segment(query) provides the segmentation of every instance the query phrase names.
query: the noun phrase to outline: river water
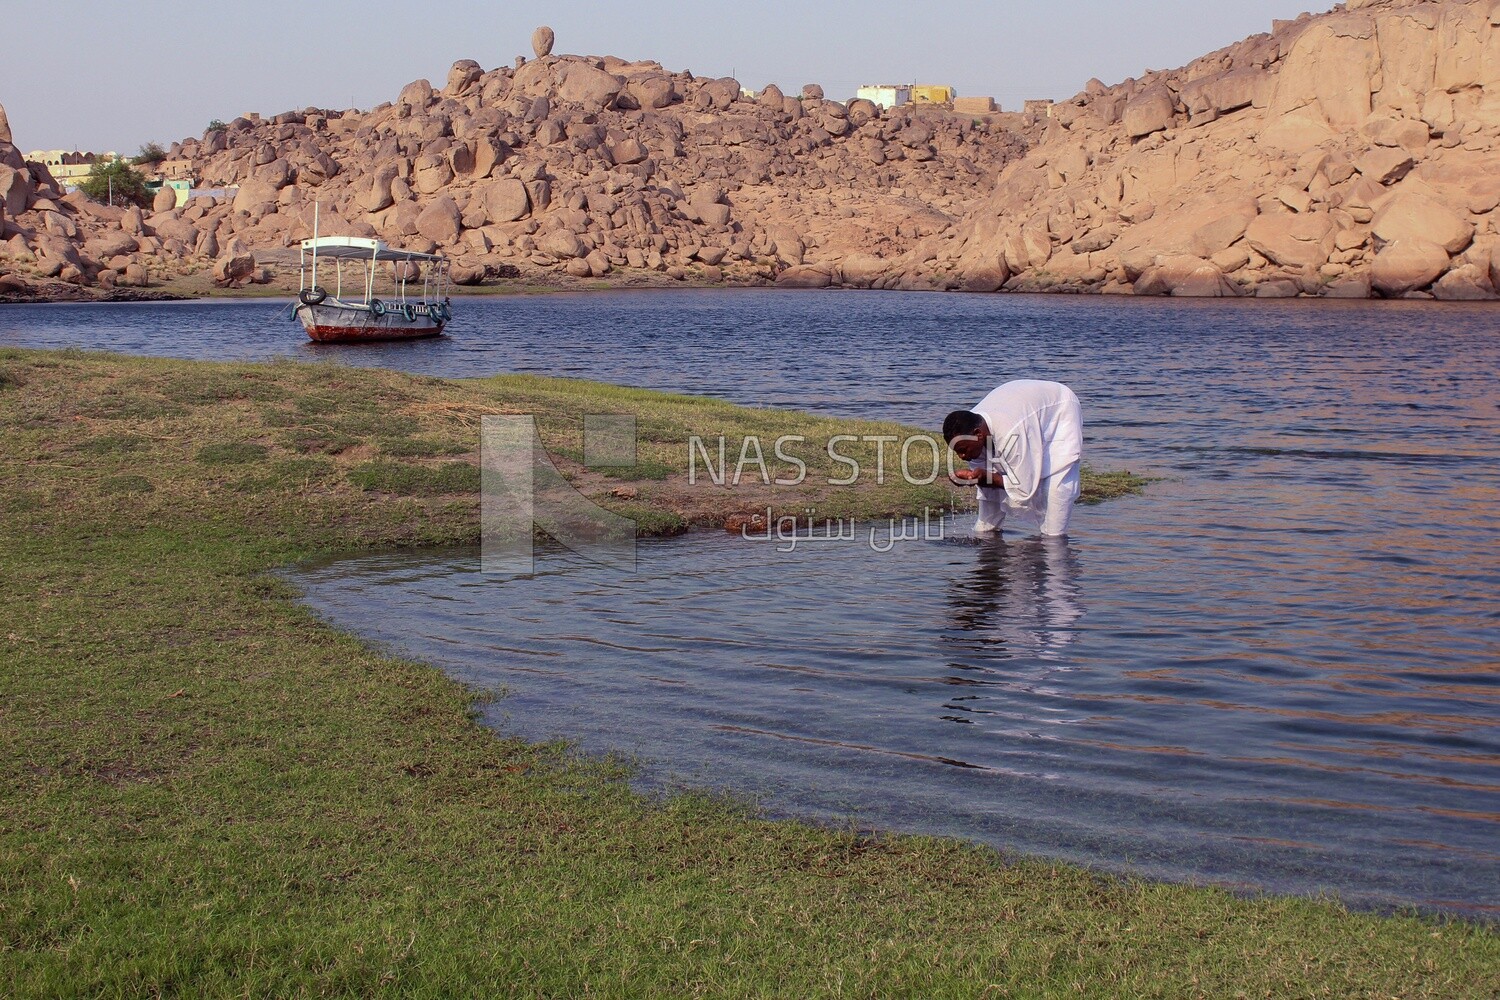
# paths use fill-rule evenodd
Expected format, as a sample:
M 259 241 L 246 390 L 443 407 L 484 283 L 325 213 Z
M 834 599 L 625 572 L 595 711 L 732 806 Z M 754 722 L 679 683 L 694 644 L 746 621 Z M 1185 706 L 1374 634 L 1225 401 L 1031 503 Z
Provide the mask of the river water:
M 968 539 L 969 519 L 945 523 L 943 540 L 904 542 L 885 554 L 861 544 L 781 546 L 714 534 L 642 543 L 635 575 L 603 570 L 559 551 L 543 551 L 530 578 L 481 576 L 475 552 L 374 555 L 299 569 L 309 603 L 331 620 L 508 696 L 488 707 L 485 721 L 505 731 L 637 756 L 643 786 L 720 788 L 754 798 L 768 811 L 872 828 L 948 834 L 1119 871 L 1281 892 L 1334 893 L 1356 905 L 1417 907 L 1494 918 L 1500 905 L 1500 315 L 1491 304 L 1127 301 L 1094 298 L 688 290 L 460 301 L 451 338 L 357 349 L 311 346 L 275 303 L 0 307 L 0 346 L 79 347 L 211 359 L 315 358 L 453 377 L 526 370 L 719 396 L 737 401 L 927 425 L 1012 377 L 1056 378 L 1072 385 L 1084 404 L 1088 461 L 1163 477 L 1142 497 L 1079 510 L 1069 541 Z

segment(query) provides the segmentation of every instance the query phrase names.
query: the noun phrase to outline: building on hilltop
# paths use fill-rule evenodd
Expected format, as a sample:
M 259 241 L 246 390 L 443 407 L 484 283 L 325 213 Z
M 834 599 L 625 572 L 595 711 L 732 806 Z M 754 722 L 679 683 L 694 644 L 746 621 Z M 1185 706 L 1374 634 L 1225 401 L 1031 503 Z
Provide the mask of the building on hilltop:
M 955 88 L 945 85 L 918 85 L 914 84 L 911 88 L 911 102 L 919 104 L 935 104 L 942 105 L 951 103 L 958 95 Z
M 858 88 L 856 98 L 871 101 L 884 110 L 889 110 L 911 102 L 911 87 L 907 85 L 866 85 Z
M 1051 99 L 1040 99 L 1038 100 L 1028 100 L 1024 102 L 1023 109 L 1023 113 L 1029 115 L 1036 115 L 1042 117 L 1051 117 L 1054 103 Z
M 981 96 L 977 97 L 956 97 L 953 101 L 954 112 L 968 114 L 987 114 L 994 113 L 1000 110 L 993 98 L 989 96 Z
M 857 98 L 869 100 L 886 110 L 910 104 L 926 104 L 945 105 L 950 104 L 958 97 L 956 89 L 947 85 L 886 84 L 861 86 L 856 93 Z
M 38 150 L 27 153 L 26 160 L 45 165 L 51 175 L 64 190 L 75 189 L 79 183 L 89 175 L 96 162 L 107 162 L 119 158 L 117 153 L 111 152 L 101 154 L 62 150 Z

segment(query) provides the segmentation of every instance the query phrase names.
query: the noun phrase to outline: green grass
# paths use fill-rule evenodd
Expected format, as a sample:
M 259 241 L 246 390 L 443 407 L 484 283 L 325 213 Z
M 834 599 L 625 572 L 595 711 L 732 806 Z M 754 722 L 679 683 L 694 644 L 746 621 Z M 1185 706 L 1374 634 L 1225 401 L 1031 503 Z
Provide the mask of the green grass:
M 268 450 L 264 445 L 248 442 L 226 442 L 207 445 L 199 449 L 196 457 L 199 462 L 208 465 L 234 465 L 259 462 L 267 458 Z
M 323 554 L 367 546 L 472 543 L 477 531 L 473 496 L 431 492 L 431 478 L 383 477 L 373 490 L 355 482 L 367 467 L 473 465 L 478 418 L 489 412 L 537 412 L 546 441 L 579 448 L 582 413 L 634 411 L 643 429 L 642 457 L 675 470 L 614 501 L 604 478 L 597 493 L 652 531 L 705 522 L 680 482 L 684 433 L 875 432 L 876 426 L 558 380 L 509 378 L 460 383 L 316 365 L 235 366 L 0 350 L 0 994 L 7 997 L 454 996 L 987 996 L 1210 997 L 1493 996 L 1500 948 L 1491 929 L 1458 922 L 1352 913 L 1332 902 L 1239 898 L 1222 891 L 1124 880 L 937 839 L 881 837 L 760 819 L 737 802 L 701 795 L 653 801 L 630 792 L 619 763 L 501 738 L 474 722 L 475 695 L 432 668 L 389 657 L 320 623 L 268 569 Z M 267 399 L 228 389 L 248 380 L 301 420 L 368 419 L 387 411 L 446 449 L 433 458 L 381 454 L 389 433 L 358 439 L 342 454 L 307 457 L 264 421 Z M 777 505 L 816 496 L 850 509 L 892 510 L 954 495 L 948 489 L 866 484 L 854 490 L 769 494 Z M 261 443 L 265 455 L 228 465 L 198 462 L 202 448 Z M 197 400 L 165 388 L 187 377 L 226 389 Z M 297 407 L 316 395 L 337 405 Z
M 462 463 L 447 463 L 434 467 L 389 461 L 379 461 L 362 464 L 349 471 L 349 480 L 364 491 L 380 491 L 411 496 L 430 496 L 448 494 L 476 494 L 481 486 L 479 466 Z
M 1151 481 L 1126 471 L 1113 471 L 1099 472 L 1084 465 L 1081 475 L 1082 486 L 1078 503 L 1092 505 L 1141 493 L 1145 484 Z

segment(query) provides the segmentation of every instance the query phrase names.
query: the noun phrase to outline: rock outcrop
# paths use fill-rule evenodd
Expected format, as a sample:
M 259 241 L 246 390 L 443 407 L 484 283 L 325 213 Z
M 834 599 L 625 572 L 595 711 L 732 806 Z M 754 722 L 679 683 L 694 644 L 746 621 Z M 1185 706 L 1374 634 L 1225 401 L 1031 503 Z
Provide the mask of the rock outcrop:
M 938 107 L 883 111 L 868 101 L 832 102 L 815 83 L 791 98 L 772 83 L 750 98 L 736 80 L 672 72 L 653 62 L 553 54 L 550 29 L 532 36 L 535 59 L 489 70 L 470 58 L 454 62 L 440 90 L 420 79 L 372 111 L 316 109 L 235 118 L 226 128 L 174 144 L 168 156 L 191 162 L 204 185 L 232 191 L 177 207 L 165 194 L 142 215 L 63 196 L 45 169 L 0 140 L 0 270 L 111 285 L 213 266 L 236 251 L 282 250 L 311 235 L 315 202 L 323 234 L 380 237 L 395 245 L 448 253 L 466 282 L 512 273 L 632 274 L 815 287 L 1060 290 L 1183 296 L 1281 295 L 1495 297 L 1500 266 L 1500 0 L 1352 0 L 1324 15 L 1299 17 L 1179 68 L 1108 86 L 1096 81 L 1041 115 L 959 115 Z
M 657 63 L 551 54 L 552 32 L 539 28 L 532 40 L 537 59 L 486 71 L 470 59 L 455 63 L 441 91 L 422 79 L 404 87 L 393 103 L 365 112 L 319 109 L 234 119 L 227 129 L 173 145 L 168 155 L 192 162 L 204 185 L 234 189 L 225 200 L 195 199 L 181 211 L 161 204 L 146 226 L 190 249 L 208 234 L 221 246 L 232 237 L 254 249 L 286 247 L 311 234 L 312 202 L 319 202 L 323 233 L 377 236 L 394 244 L 449 253 L 468 274 L 506 273 L 506 268 L 563 272 L 596 276 L 619 269 L 685 277 L 770 283 L 790 266 L 822 264 L 829 284 L 839 261 L 856 254 L 866 261 L 859 279 L 946 230 L 992 187 L 1004 165 L 1027 150 L 1025 134 L 973 119 L 915 112 L 884 114 L 870 101 L 835 102 L 814 95 L 789 100 L 773 85 L 749 101 L 736 80 L 668 71 Z
M 1053 108 L 1045 133 L 1026 156 L 1008 165 L 991 196 L 937 241 L 899 260 L 883 280 L 963 288 L 970 273 L 988 272 L 1001 260 L 1012 274 L 1005 287 L 1180 294 L 1184 287 L 1230 294 L 1265 294 L 1493 297 L 1500 183 L 1500 4 L 1492 0 L 1353 0 L 1325 15 L 1300 17 L 1174 71 L 1158 72 L 1111 87 L 1092 87 Z M 1206 267 L 1187 270 L 1184 255 L 1210 263 L 1224 276 L 1217 281 Z

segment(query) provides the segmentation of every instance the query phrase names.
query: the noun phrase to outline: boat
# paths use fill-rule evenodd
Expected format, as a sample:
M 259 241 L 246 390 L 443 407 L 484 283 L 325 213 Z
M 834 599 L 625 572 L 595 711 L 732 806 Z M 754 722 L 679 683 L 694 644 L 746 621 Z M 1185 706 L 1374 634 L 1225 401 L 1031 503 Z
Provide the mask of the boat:
M 439 336 L 452 318 L 447 259 L 441 255 L 394 249 L 379 240 L 359 237 L 315 237 L 301 241 L 299 293 L 293 312 L 312 340 L 319 342 L 356 342 L 410 339 Z M 376 298 L 377 277 L 383 269 L 392 289 L 388 299 Z M 330 262 L 334 271 L 332 289 L 324 283 Z

